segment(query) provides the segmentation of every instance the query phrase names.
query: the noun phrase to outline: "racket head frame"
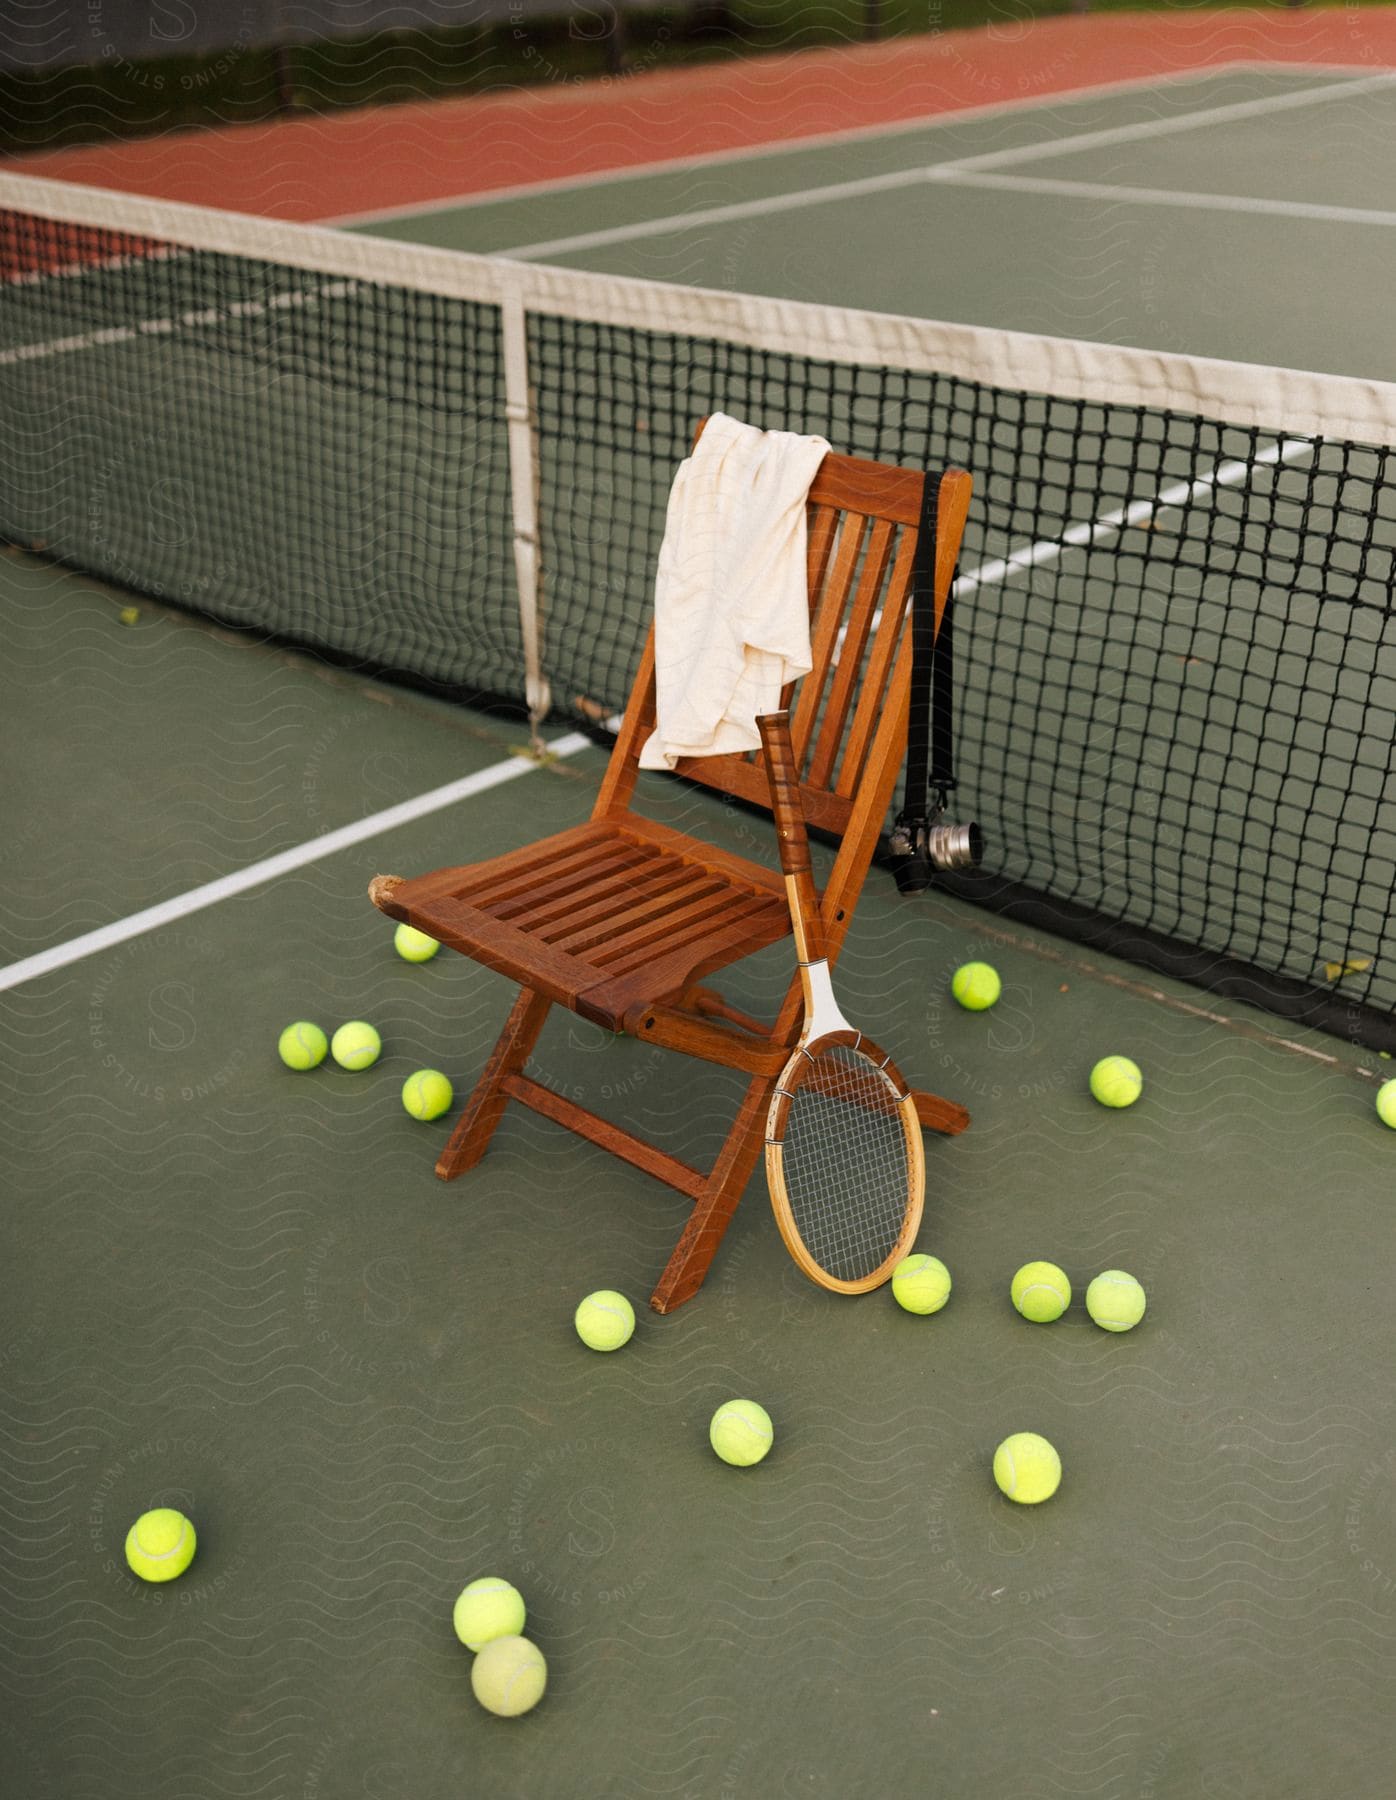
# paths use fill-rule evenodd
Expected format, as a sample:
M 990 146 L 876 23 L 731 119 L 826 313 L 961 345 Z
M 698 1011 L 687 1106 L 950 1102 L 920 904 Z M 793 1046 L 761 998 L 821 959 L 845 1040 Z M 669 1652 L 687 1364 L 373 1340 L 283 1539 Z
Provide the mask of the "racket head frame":
M 810 1279 L 833 1292 L 863 1293 L 885 1282 L 910 1249 L 920 1225 L 924 1202 L 924 1146 L 920 1121 L 908 1086 L 889 1056 L 846 1021 L 835 1000 L 826 954 L 822 915 L 814 886 L 798 773 L 786 711 L 757 719 L 765 757 L 781 860 L 798 956 L 805 1010 L 800 1040 L 781 1072 L 768 1109 L 765 1152 L 768 1186 L 778 1227 L 792 1259 Z M 896 1108 L 905 1143 L 908 1192 L 902 1225 L 893 1247 L 873 1270 L 850 1280 L 832 1274 L 814 1256 L 801 1233 L 788 1186 L 783 1145 L 796 1095 L 806 1080 L 817 1074 L 823 1054 L 836 1048 L 865 1059 L 888 1086 L 888 1098 Z
M 782 1070 L 768 1109 L 765 1146 L 765 1168 L 773 1212 L 783 1241 L 793 1261 L 808 1278 L 830 1291 L 852 1295 L 867 1292 L 885 1283 L 912 1248 L 921 1225 L 924 1203 L 924 1140 L 914 1098 L 891 1058 L 856 1029 L 845 1027 L 814 1037 L 804 1036 Z M 890 1085 L 905 1146 L 907 1177 L 906 1207 L 901 1229 L 891 1249 L 874 1269 L 851 1280 L 832 1274 L 813 1254 L 802 1235 L 787 1182 L 785 1162 L 785 1133 L 798 1091 L 807 1078 L 817 1075 L 820 1057 L 837 1047 L 868 1059 Z

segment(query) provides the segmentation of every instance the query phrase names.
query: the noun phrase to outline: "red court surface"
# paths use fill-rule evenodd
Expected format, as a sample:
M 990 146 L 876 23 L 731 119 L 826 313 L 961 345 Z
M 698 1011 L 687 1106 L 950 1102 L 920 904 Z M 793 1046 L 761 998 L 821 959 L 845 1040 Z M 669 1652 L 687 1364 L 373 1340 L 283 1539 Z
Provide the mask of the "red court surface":
M 14 159 L 9 166 L 26 173 L 290 220 L 323 220 L 432 203 L 524 185 L 859 129 L 1238 62 L 1268 62 L 1369 70 L 1396 67 L 1396 7 L 1223 10 L 1072 16 L 829 50 L 817 50 L 583 84 L 560 84 L 481 98 L 441 100 L 44 153 Z

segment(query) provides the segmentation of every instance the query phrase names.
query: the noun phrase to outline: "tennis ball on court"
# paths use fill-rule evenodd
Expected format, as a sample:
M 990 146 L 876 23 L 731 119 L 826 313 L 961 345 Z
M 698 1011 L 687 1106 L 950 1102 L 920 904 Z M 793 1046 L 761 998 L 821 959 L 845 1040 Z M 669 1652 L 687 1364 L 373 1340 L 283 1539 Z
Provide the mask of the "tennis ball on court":
M 993 1474 L 998 1487 L 1009 1498 L 1020 1504 L 1037 1504 L 1051 1497 L 1059 1486 L 1062 1470 L 1057 1450 L 1045 1439 L 1036 1433 L 1020 1432 L 1009 1436 L 998 1447 L 993 1458 Z
M 440 947 L 439 942 L 425 933 L 404 923 L 397 926 L 394 936 L 394 946 L 399 956 L 410 963 L 423 963 L 435 956 Z
M 453 1625 L 458 1639 L 470 1650 L 477 1651 L 496 1638 L 520 1635 L 525 1624 L 526 1610 L 522 1597 L 511 1584 L 500 1578 L 489 1577 L 475 1580 L 466 1586 L 456 1600 L 453 1612 Z
M 1113 1055 L 1099 1060 L 1092 1069 L 1090 1077 L 1090 1091 L 1100 1104 L 1113 1108 L 1123 1108 L 1132 1105 L 1139 1097 L 1142 1090 L 1142 1073 L 1136 1064 L 1125 1056 Z
M 1087 1288 L 1085 1302 L 1089 1315 L 1098 1326 L 1113 1332 L 1127 1331 L 1139 1323 L 1145 1313 L 1146 1297 L 1143 1288 L 1133 1276 L 1118 1270 L 1107 1270 L 1095 1277 Z
M 118 616 L 120 623 L 124 626 L 131 626 L 138 622 L 140 617 L 139 609 L 134 606 L 128 606 L 121 609 Z
M 1034 1261 L 1020 1267 L 1012 1279 L 1011 1293 L 1014 1306 L 1022 1316 L 1033 1322 L 1039 1323 L 1055 1321 L 1068 1307 L 1071 1297 L 1070 1283 L 1064 1272 L 1057 1266 L 1045 1261 Z
M 1396 1129 L 1396 1078 L 1384 1083 L 1378 1091 L 1375 1103 L 1377 1113 L 1382 1122 L 1391 1128 Z
M 160 1508 L 142 1514 L 131 1527 L 125 1542 L 126 1560 L 133 1573 L 149 1583 L 162 1583 L 176 1578 L 188 1568 L 195 1554 L 196 1535 L 191 1522 L 175 1509 Z
M 287 1026 L 280 1035 L 278 1042 L 278 1055 L 288 1068 L 299 1071 L 309 1070 L 319 1065 L 327 1054 L 328 1042 L 322 1029 L 311 1021 L 298 1021 Z
M 730 1465 L 740 1467 L 753 1466 L 765 1457 L 773 1444 L 773 1427 L 769 1415 L 758 1403 L 744 1398 L 725 1402 L 714 1414 L 710 1424 L 710 1444 L 721 1460 Z
M 402 1089 L 402 1101 L 407 1112 L 415 1119 L 429 1121 L 439 1117 L 450 1108 L 453 1098 L 453 1088 L 448 1078 L 439 1071 L 424 1068 L 408 1077 Z
M 381 1051 L 381 1039 L 375 1028 L 363 1021 L 351 1021 L 340 1026 L 334 1033 L 330 1046 L 332 1057 L 343 1068 L 356 1071 L 369 1067 L 376 1061 Z
M 903 1309 L 914 1314 L 927 1315 L 939 1311 L 946 1303 L 951 1291 L 951 1277 L 944 1263 L 932 1256 L 918 1252 L 903 1260 L 894 1270 L 891 1284 L 894 1298 Z
M 547 1677 L 546 1663 L 540 1651 L 531 1641 L 517 1634 L 492 1638 L 480 1651 L 471 1669 L 472 1688 L 477 1699 L 484 1708 L 496 1716 L 513 1717 L 531 1710 L 544 1695 Z
M 632 1306 L 624 1296 L 613 1290 L 599 1290 L 586 1297 L 577 1307 L 574 1320 L 577 1333 L 582 1342 L 594 1350 L 606 1352 L 613 1351 L 628 1342 L 635 1328 L 635 1316 Z
M 984 962 L 970 962 L 957 969 L 952 979 L 952 994 L 961 1006 L 970 1011 L 984 1010 L 993 1006 L 1001 995 L 1001 981 L 996 969 Z

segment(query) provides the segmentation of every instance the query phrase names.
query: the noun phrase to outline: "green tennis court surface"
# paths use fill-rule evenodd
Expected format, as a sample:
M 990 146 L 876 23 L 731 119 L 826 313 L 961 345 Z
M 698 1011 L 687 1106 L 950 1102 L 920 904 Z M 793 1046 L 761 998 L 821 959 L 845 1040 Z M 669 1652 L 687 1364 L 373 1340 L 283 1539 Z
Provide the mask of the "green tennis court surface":
M 1172 983 L 1161 1006 L 1120 963 L 1085 972 L 1051 940 L 1003 939 L 954 901 L 911 907 L 874 876 L 839 971 L 847 1009 L 896 1046 L 908 1073 L 972 1107 L 970 1133 L 932 1146 L 925 1244 L 949 1263 L 956 1291 L 933 1319 L 820 1294 L 788 1265 L 756 1182 L 700 1297 L 605 1359 L 576 1343 L 570 1314 L 584 1292 L 613 1284 L 641 1303 L 681 1221 L 675 1198 L 528 1115 L 512 1114 L 478 1171 L 445 1189 L 429 1173 L 445 1129 L 408 1120 L 396 1092 L 412 1067 L 441 1066 L 462 1090 L 485 1056 L 507 1002 L 506 984 L 447 955 L 411 969 L 362 895 L 369 874 L 501 850 L 582 815 L 601 764 L 597 751 L 7 994 L 11 1203 L 5 1244 L 17 1291 L 5 1331 L 7 1791 L 70 1796 L 222 1792 L 567 1795 L 926 1791 L 927 1762 L 958 1792 L 1010 1791 L 1026 1763 L 1049 1793 L 1299 1793 L 1328 1775 L 1378 1794 L 1390 1727 L 1370 1695 L 1389 1663 L 1395 1566 L 1385 1372 L 1394 1348 L 1383 1277 L 1391 1145 L 1341 1044 L 1308 1035 L 1333 1065 L 1276 1049 L 1258 1015 L 1215 1025 Z M 183 883 L 507 752 L 437 707 L 374 704 L 376 690 L 148 609 L 128 628 L 102 593 L 7 560 L 4 586 L 21 624 L 6 686 L 30 744 L 8 921 L 17 954 Z M 729 1079 L 569 1022 L 548 1031 L 537 1076 L 698 1160 L 714 1153 L 734 1096 Z M 449 1608 L 467 1579 L 491 1572 L 520 1585 L 551 1679 L 539 1711 L 511 1724 L 477 1711 Z M 386 1053 L 370 1072 L 289 1074 L 274 1059 L 279 1026 L 292 1017 L 374 1019 Z M 140 1587 L 120 1562 L 130 1520 L 164 1502 L 197 1521 L 199 1557 L 168 1591 Z M 994 1443 L 1024 1427 L 1049 1436 L 1066 1464 L 1061 1492 L 1039 1511 L 1013 1510 L 988 1475 Z M 726 1470 L 706 1446 L 712 1408 L 739 1393 L 769 1408 L 778 1443 L 756 1470 Z M 1060 1261 L 1078 1290 L 1062 1322 L 1035 1328 L 1011 1311 L 1008 1278 L 1031 1255 Z M 1110 1265 L 1137 1273 L 1151 1302 L 1135 1333 L 1107 1338 L 1081 1311 L 1084 1280 Z M 1132 1112 L 1108 1116 L 1084 1092 L 1089 1061 L 1119 1048 L 1139 1060 L 1149 1085 Z M 1007 991 L 994 1013 L 966 1015 L 947 996 L 951 969 L 970 955 L 994 961 Z M 748 822 L 654 783 L 668 816 L 750 853 Z M 768 1008 L 785 974 L 769 957 L 737 987 L 737 1003 Z M 75 818 L 107 769 L 84 829 L 37 833 L 33 817 Z M 152 741 L 152 707 L 184 748 L 176 760 Z M 62 708 L 24 699 L 62 686 Z
M 1389 1394 L 1392 1134 L 1375 1118 L 1376 1028 L 1391 1012 L 1382 897 L 1393 683 L 1389 451 L 1352 430 L 1198 428 L 1170 407 L 1022 398 L 1014 381 L 834 378 L 818 344 L 697 356 L 648 327 L 534 325 L 549 566 L 550 764 L 524 761 L 525 725 L 452 696 L 521 693 L 495 320 L 486 302 L 428 294 L 307 306 L 309 272 L 193 252 L 112 262 L 95 316 L 68 285 L 12 289 L 0 355 L 8 531 L 46 549 L 3 554 L 7 965 L 50 959 L 2 991 L 12 1300 L 0 1329 L 4 1520 L 0 1792 L 40 1796 L 537 1797 L 1019 1794 L 1147 1799 L 1388 1791 L 1396 1613 Z M 788 1263 L 757 1177 L 696 1300 L 663 1319 L 642 1305 L 684 1220 L 676 1196 L 529 1113 L 511 1110 L 481 1166 L 448 1188 L 430 1174 L 450 1122 L 414 1123 L 398 1099 L 410 1071 L 439 1067 L 465 1096 L 508 1009 L 510 984 L 449 954 L 409 967 L 364 895 L 369 877 L 496 855 L 586 816 L 606 753 L 574 739 L 575 699 L 623 700 L 656 542 L 655 512 L 709 369 L 775 424 L 833 419 L 846 447 L 908 460 L 947 442 L 980 475 L 983 500 L 962 608 L 960 769 L 1005 873 L 1126 920 L 1139 898 L 1206 962 L 1217 919 L 1258 966 L 1332 982 L 1336 1033 L 1263 1013 L 937 892 L 911 903 L 874 869 L 839 967 L 839 997 L 916 1082 L 971 1108 L 964 1137 L 929 1141 L 925 1248 L 950 1266 L 954 1293 L 933 1318 L 821 1293 Z M 1032 257 L 1022 221 L 1085 200 L 946 184 L 934 194 L 982 222 L 936 270 L 991 324 L 1148 344 L 1142 251 L 1170 209 L 1109 202 Z M 820 300 L 829 270 L 865 305 L 962 316 L 876 284 L 917 267 L 920 239 L 882 227 L 877 263 L 844 225 L 883 200 L 865 196 L 833 226 L 818 207 L 629 242 L 624 270 Z M 1302 367 L 1382 377 L 1362 328 L 1382 226 L 1349 224 L 1343 279 L 1298 256 L 1294 283 L 1324 282 L 1326 315 L 1159 250 L 1163 321 L 1191 351 L 1258 356 L 1307 327 Z M 702 1166 L 720 1147 L 740 1087 L 734 1078 L 554 1014 L 529 1073 Z M 781 193 L 776 157 L 390 227 L 497 249 Z M 536 1713 L 495 1721 L 476 1706 L 451 1604 L 478 1575 L 514 1581 L 550 1675 Z M 1225 165 L 1178 132 L 1083 151 L 1069 178 L 1274 197 L 1281 175 L 1253 134 L 1304 108 L 1232 121 Z M 809 153 L 805 186 L 1037 143 L 1039 113 Z M 1377 85 L 1292 162 L 1302 203 L 1380 210 Z M 1238 75 L 1053 109 L 1057 131 L 1084 134 L 1293 93 L 1337 78 Z M 367 1072 L 284 1070 L 275 1037 L 294 1018 L 373 1021 L 385 1053 Z M 774 865 L 769 825 L 651 776 L 644 803 L 671 823 Z M 135 1516 L 168 1504 L 196 1523 L 197 1559 L 166 1588 L 139 1584 L 121 1558 Z M 994 1445 L 1020 1429 L 1050 1438 L 1066 1471 L 1053 1500 L 1017 1509 L 992 1485 Z M 727 1469 L 706 1442 L 714 1407 L 742 1395 L 770 1411 L 776 1447 L 755 1469 Z M 1075 1298 L 1057 1324 L 1029 1325 L 1008 1299 L 1013 1270 L 1039 1256 L 1067 1270 Z M 601 1286 L 637 1304 L 636 1337 L 610 1357 L 578 1344 L 572 1310 Z M 1084 1285 L 1113 1266 L 1148 1289 L 1145 1321 L 1118 1337 L 1088 1322 Z M 1112 1114 L 1088 1096 L 1090 1064 L 1114 1052 L 1145 1070 L 1142 1101 Z M 768 1017 L 789 979 L 780 949 L 740 966 L 728 998 Z M 975 1016 L 949 998 L 953 969 L 973 958 L 1001 971 L 1003 999 Z M 171 317 L 170 299 L 218 320 L 99 342 L 93 332 Z M 378 815 L 468 777 L 463 797 L 391 824 Z M 1290 253 L 1338 224 L 1268 218 Z M 621 269 L 620 246 L 545 258 Z M 1347 185 L 1307 152 L 1347 143 Z M 435 694 L 380 682 L 364 665 L 413 674 Z M 166 903 L 160 924 L 124 936 L 121 922 Z M 1031 552 L 1022 586 L 991 571 Z M 233 876 L 216 904 L 180 900 Z
M 604 177 L 596 185 L 365 223 L 375 235 L 664 281 L 1358 376 L 1396 379 L 1385 297 L 1396 221 L 1396 86 L 1386 71 L 1240 69 L 937 120 L 926 126 L 645 175 Z

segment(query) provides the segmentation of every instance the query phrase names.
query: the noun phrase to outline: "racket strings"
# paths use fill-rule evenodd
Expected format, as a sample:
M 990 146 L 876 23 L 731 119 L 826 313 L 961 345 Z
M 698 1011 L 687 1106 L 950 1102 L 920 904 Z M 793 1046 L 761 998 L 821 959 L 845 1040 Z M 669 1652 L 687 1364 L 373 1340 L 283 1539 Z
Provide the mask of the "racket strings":
M 857 1281 L 881 1269 L 898 1245 L 912 1200 L 911 1167 L 899 1088 L 868 1056 L 843 1046 L 830 1046 L 800 1064 L 803 1074 L 792 1086 L 781 1151 L 782 1174 L 790 1217 L 809 1254 L 828 1275 L 840 1280 Z

